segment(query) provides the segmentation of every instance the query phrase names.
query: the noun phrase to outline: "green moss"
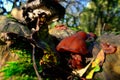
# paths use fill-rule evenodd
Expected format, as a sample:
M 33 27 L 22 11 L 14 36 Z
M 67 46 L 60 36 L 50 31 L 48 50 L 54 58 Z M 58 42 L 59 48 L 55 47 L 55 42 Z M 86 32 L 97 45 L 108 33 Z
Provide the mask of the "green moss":
M 19 59 L 17 61 L 7 62 L 7 65 L 0 70 L 0 72 L 4 72 L 4 78 L 7 79 L 13 76 L 17 76 L 15 77 L 16 79 L 14 80 L 32 80 L 37 77 L 36 76 L 36 75 L 34 71 L 33 64 L 32 62 L 30 53 L 27 52 L 29 51 L 27 51 L 23 49 L 24 50 L 20 50 L 13 48 L 15 49 L 11 49 L 11 52 L 14 53 L 18 54 L 19 55 Z

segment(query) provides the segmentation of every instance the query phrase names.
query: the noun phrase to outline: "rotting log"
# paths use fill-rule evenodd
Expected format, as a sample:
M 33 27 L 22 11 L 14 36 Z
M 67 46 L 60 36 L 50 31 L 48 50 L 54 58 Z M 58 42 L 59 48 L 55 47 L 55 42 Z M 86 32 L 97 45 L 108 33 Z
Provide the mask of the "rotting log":
M 14 41 L 19 43 L 20 40 L 27 41 L 23 44 L 26 44 L 28 46 L 28 44 L 26 42 L 28 42 L 29 43 L 29 47 L 28 48 L 30 49 L 31 48 L 30 45 L 31 47 L 30 43 L 32 42 L 34 43 L 35 47 L 39 47 L 39 51 L 41 51 L 41 53 L 42 51 L 41 56 L 43 55 L 43 49 L 49 52 L 53 52 L 50 54 L 54 53 L 52 54 L 56 55 L 54 51 L 55 51 L 55 48 L 53 47 L 54 45 L 51 40 L 50 35 L 48 35 L 48 32 L 47 25 L 42 26 L 42 30 L 36 34 L 33 34 L 33 36 L 31 31 L 30 31 L 26 25 L 24 25 L 17 21 L 13 18 L 9 17 L 11 18 L 9 18 L 5 16 L 0 16 L 1 17 L 0 22 L 0 71 L 4 66 L 8 66 L 7 65 L 6 63 L 12 61 L 16 61 L 20 59 L 18 55 L 12 52 L 11 53 L 10 46 L 10 45 L 14 43 Z M 0 80 L 3 80 L 4 75 L 1 71 L 0 76 Z M 6 35 L 5 33 L 9 33 L 10 37 Z M 11 80 L 14 80 L 14 77 L 11 77 Z M 33 39 L 34 38 L 32 41 L 31 36 L 32 35 Z M 6 40 L 5 37 L 6 38 L 8 38 L 7 42 Z M 18 41 L 16 40 L 21 39 Z M 18 46 L 20 45 L 18 44 L 17 44 Z M 39 55 L 38 53 L 37 55 Z
M 104 65 L 103 63 L 102 70 L 99 72 L 95 73 L 94 79 L 92 80 L 99 80 L 97 79 L 102 80 L 119 80 L 120 78 L 120 35 L 116 35 L 111 33 L 112 34 L 106 33 L 104 34 L 98 38 L 98 41 L 99 43 L 102 42 L 108 43 L 112 45 L 117 46 L 117 51 L 115 53 L 111 54 L 107 54 L 105 60 Z M 94 57 L 96 56 L 94 55 L 98 55 L 97 54 L 101 48 L 99 44 L 95 44 L 92 52 Z
M 119 62 L 120 58 L 120 35 L 116 35 L 112 33 L 104 33 L 103 35 L 98 37 L 97 40 L 94 45 L 92 51 L 92 57 L 91 58 L 95 57 L 93 58 L 96 58 L 97 55 L 101 49 L 100 43 L 102 42 L 106 43 L 110 43 L 108 44 L 113 45 L 117 47 L 117 51 L 115 53 L 111 54 L 109 54 L 105 55 L 105 60 L 102 67 L 100 72 L 95 73 L 94 78 L 91 80 L 119 80 L 120 78 L 120 60 Z M 55 33 L 55 28 L 54 30 L 54 35 L 58 34 L 59 33 Z M 60 37 L 64 37 L 62 35 Z M 56 36 L 58 37 L 60 36 Z
M 99 44 L 100 42 L 104 42 L 109 43 L 113 45 L 117 46 L 117 51 L 115 53 L 106 55 L 106 58 L 104 63 L 102 67 L 102 71 L 100 72 L 95 73 L 94 79 L 93 80 L 99 79 L 102 80 L 119 80 L 120 78 L 120 60 L 119 62 L 120 58 L 120 35 L 108 34 L 103 34 L 103 35 L 99 37 L 97 42 L 94 46 L 92 51 L 93 57 L 96 57 L 97 53 L 99 52 L 101 48 Z M 30 35 L 30 31 L 25 27 L 19 23 L 18 22 L 14 22 L 11 24 L 7 24 L 10 23 L 11 23 L 11 19 L 6 18 L 5 16 L 1 16 L 0 21 L 0 33 L 4 31 L 13 31 L 18 34 L 20 34 L 20 36 L 28 36 Z M 18 59 L 20 58 L 16 55 L 17 54 L 12 53 L 11 54 L 9 48 L 7 44 L 3 42 L 0 42 L 0 68 L 1 70 L 2 66 L 5 66 L 6 62 L 9 61 L 16 61 Z M 3 73 L 0 73 L 0 79 L 4 78 L 3 77 Z M 4 27 L 7 25 L 11 26 L 10 25 L 12 26 L 8 28 L 7 26 L 5 30 Z M 15 27 L 12 25 L 16 25 Z M 60 37 L 62 37 L 61 34 Z M 21 33 L 22 32 L 24 33 Z
M 2 37 L 2 33 L 5 32 L 12 32 L 18 34 L 20 34 L 20 36 L 29 36 L 30 35 L 30 31 L 25 27 L 16 21 L 15 20 L 15 19 L 5 17 L 7 16 L 2 16 L 1 14 L 0 18 L 1 16 L 0 21 L 0 70 L 5 66 L 7 66 L 6 63 L 12 61 L 17 61 L 19 58 L 17 54 L 11 52 L 9 47 L 11 44 L 11 42 L 7 41 L 9 42 L 4 42 L 4 39 Z M 3 80 L 3 75 L 4 75 L 1 71 L 0 73 L 0 80 Z
M 9 18 L 5 16 L 0 16 L 1 17 L 0 20 L 0 65 L 1 67 L 4 63 L 5 65 L 6 60 L 7 61 L 17 60 L 18 58 L 19 57 L 15 55 L 17 54 L 10 54 L 10 52 L 9 47 L 11 43 L 9 41 L 7 42 L 6 43 L 3 37 L 2 33 L 9 32 L 17 34 L 20 36 L 29 36 L 31 32 L 30 32 L 28 28 L 16 21 L 14 20 L 16 19 Z

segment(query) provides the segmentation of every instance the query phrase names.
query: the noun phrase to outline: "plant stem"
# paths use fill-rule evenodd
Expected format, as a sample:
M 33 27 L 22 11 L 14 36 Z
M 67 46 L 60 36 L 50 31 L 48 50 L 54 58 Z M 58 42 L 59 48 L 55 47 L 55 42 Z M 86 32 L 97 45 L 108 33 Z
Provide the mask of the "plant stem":
M 33 64 L 34 69 L 36 74 L 38 78 L 38 80 L 42 80 L 42 79 L 38 72 L 36 63 L 35 58 L 35 45 L 31 43 L 31 44 L 33 48 L 32 56 Z

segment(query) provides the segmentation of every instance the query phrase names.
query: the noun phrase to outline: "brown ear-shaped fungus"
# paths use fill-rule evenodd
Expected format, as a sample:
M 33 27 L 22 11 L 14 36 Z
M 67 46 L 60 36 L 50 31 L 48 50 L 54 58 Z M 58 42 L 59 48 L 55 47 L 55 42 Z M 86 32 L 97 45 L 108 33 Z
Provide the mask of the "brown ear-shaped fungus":
M 116 52 L 117 48 L 116 46 L 111 45 L 108 43 L 101 43 L 101 46 L 105 53 L 107 54 L 111 54 Z
M 81 55 L 77 54 L 71 54 L 71 59 L 69 61 L 69 66 L 72 68 L 76 69 L 80 69 L 84 67 L 82 63 L 83 62 L 82 57 Z
M 57 51 L 62 52 L 69 51 L 67 52 L 75 53 L 83 55 L 87 54 L 88 52 L 86 43 L 84 39 L 88 36 L 83 33 L 82 35 L 82 32 L 79 32 L 71 36 L 67 37 L 62 40 L 61 41 L 57 46 L 57 48 L 56 46 Z
M 82 38 L 84 40 L 88 39 L 87 38 L 87 33 L 82 31 L 80 31 L 75 34 L 75 35 Z
M 89 36 L 94 38 L 95 40 L 97 37 L 97 35 L 91 32 L 88 33 Z
M 66 30 L 67 28 L 68 27 L 62 24 L 60 25 L 56 25 L 55 28 L 59 30 Z

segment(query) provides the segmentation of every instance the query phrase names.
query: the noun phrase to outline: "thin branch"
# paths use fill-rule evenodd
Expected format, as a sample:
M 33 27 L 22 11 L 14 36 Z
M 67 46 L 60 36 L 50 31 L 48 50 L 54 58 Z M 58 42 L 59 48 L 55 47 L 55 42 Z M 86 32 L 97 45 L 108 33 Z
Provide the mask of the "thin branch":
M 41 76 L 39 75 L 36 63 L 35 58 L 35 45 L 31 43 L 31 44 L 33 48 L 32 56 L 33 64 L 34 69 L 36 74 L 38 78 L 38 80 L 42 80 Z

